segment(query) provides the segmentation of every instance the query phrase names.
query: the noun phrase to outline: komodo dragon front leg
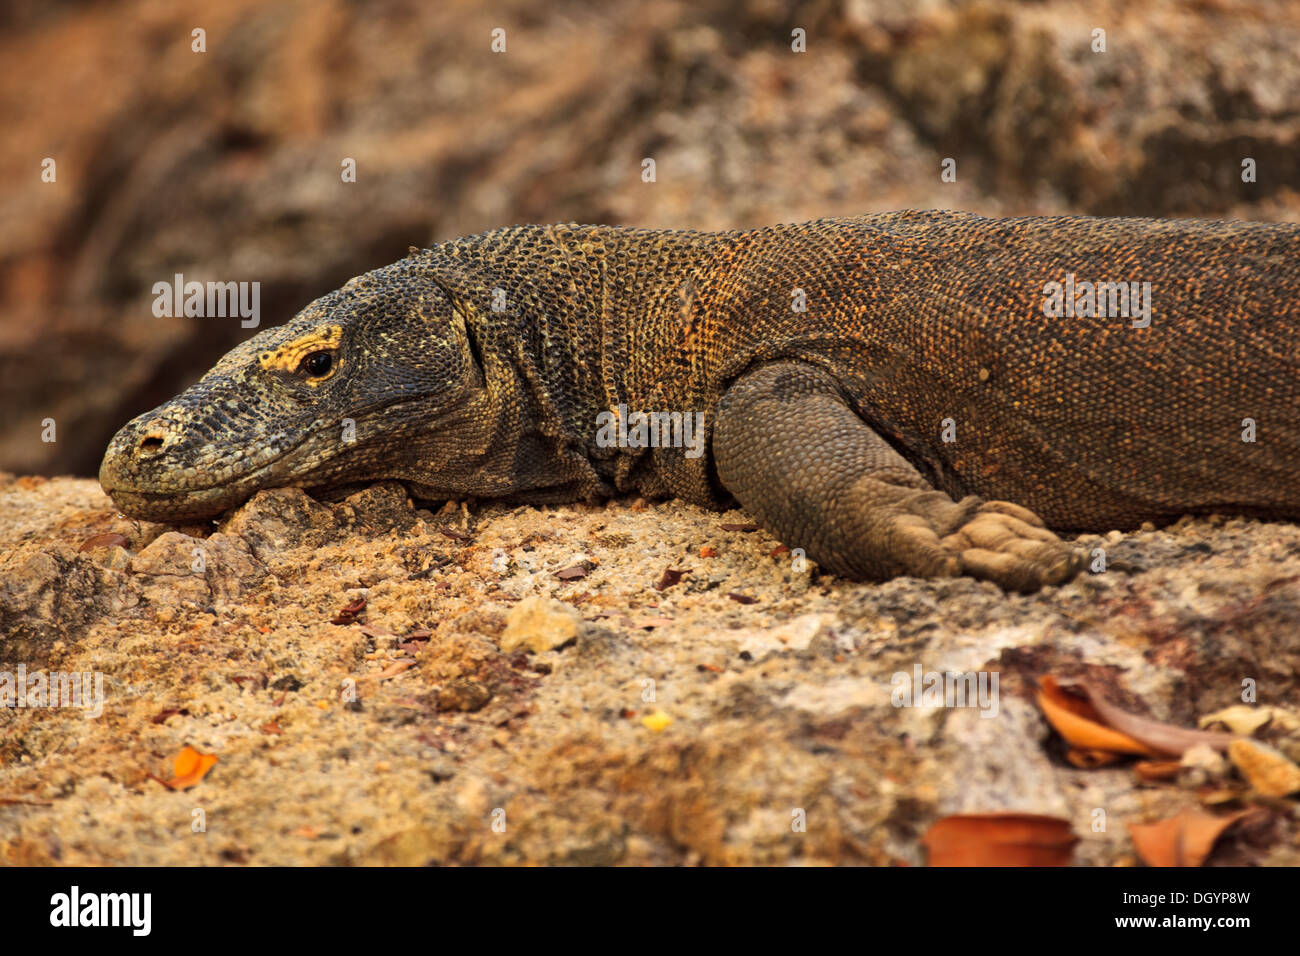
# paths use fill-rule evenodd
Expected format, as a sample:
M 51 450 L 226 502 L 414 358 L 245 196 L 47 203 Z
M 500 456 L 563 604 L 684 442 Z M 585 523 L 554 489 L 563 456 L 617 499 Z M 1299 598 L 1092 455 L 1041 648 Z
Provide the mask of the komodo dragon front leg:
M 1011 503 L 967 497 L 958 502 L 934 488 L 847 405 L 831 375 L 810 365 L 774 362 L 745 374 L 728 389 L 718 406 L 712 443 L 719 479 L 740 504 L 789 547 L 802 547 L 808 556 L 832 572 L 850 577 L 882 580 L 899 575 L 941 577 L 968 574 L 1014 590 L 1029 591 L 1070 580 L 1082 567 L 1083 555 L 1055 536 L 1031 511 Z

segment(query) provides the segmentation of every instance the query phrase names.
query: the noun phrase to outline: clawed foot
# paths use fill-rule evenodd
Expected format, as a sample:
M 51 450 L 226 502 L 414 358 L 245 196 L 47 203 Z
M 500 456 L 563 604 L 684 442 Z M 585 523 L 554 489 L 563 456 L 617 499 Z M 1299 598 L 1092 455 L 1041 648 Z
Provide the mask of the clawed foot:
M 1044 586 L 1062 584 L 1072 579 L 1083 567 L 1086 555 L 1063 541 L 1045 527 L 1037 515 L 1025 508 L 1005 501 L 991 501 L 983 503 L 974 514 L 954 532 L 943 538 L 941 542 L 945 549 L 956 554 L 962 573 L 993 582 L 1009 590 L 1032 592 Z

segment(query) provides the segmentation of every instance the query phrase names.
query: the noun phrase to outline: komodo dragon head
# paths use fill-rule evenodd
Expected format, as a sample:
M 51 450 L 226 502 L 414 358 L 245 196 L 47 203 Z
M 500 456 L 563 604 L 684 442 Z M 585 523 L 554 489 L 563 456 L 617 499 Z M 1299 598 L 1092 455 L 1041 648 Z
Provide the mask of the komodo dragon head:
M 285 325 L 264 331 L 226 354 L 202 379 L 174 399 L 126 424 L 111 441 L 100 469 L 100 482 L 123 513 L 148 520 L 175 522 L 208 518 L 244 501 L 258 490 L 271 487 L 334 488 L 385 478 L 400 479 L 411 460 L 422 458 L 421 477 L 429 484 L 431 463 L 473 462 L 488 440 L 491 398 L 463 308 L 438 280 L 430 259 L 417 256 L 353 279 L 340 289 L 313 302 Z M 446 475 L 449 492 L 464 484 L 467 476 Z

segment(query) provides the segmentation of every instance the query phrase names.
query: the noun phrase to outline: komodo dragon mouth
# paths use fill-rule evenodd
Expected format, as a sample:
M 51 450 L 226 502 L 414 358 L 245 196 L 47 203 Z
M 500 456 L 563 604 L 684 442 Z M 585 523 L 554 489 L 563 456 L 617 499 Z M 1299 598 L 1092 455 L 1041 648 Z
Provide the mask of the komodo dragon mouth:
M 223 472 L 226 477 L 214 477 L 215 469 L 201 473 L 194 469 L 151 476 L 135 467 L 136 450 L 161 451 L 163 444 L 153 444 L 148 437 L 138 442 L 129 423 L 113 438 L 101 467 L 99 481 L 121 512 L 146 520 L 164 522 L 196 521 L 214 517 L 248 499 L 253 493 L 264 488 L 302 485 L 294 479 L 290 458 L 304 443 L 285 449 L 250 470 L 237 473 L 227 465 Z M 196 482 L 206 478 L 208 483 L 190 485 L 186 480 L 192 476 Z M 282 482 L 276 480 L 280 475 L 289 478 Z

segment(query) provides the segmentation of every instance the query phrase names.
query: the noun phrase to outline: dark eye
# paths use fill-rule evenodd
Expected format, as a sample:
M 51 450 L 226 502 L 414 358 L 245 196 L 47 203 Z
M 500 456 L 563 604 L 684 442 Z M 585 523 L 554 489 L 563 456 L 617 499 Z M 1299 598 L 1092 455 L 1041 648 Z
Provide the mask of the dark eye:
M 328 351 L 318 351 L 305 356 L 300 364 L 300 368 L 312 377 L 320 377 L 329 373 L 333 364 L 333 355 Z

